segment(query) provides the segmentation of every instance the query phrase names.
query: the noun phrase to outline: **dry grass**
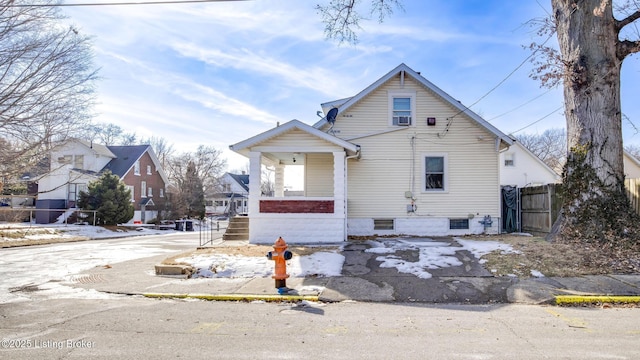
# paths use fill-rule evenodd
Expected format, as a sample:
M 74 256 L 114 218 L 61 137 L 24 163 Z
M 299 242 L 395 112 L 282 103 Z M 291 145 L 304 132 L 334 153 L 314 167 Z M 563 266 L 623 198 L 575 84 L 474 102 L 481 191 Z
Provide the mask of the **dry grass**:
M 564 244 L 547 242 L 544 238 L 512 235 L 497 235 L 499 236 L 473 237 L 475 239 L 500 241 L 511 245 L 517 253 L 509 254 L 503 254 L 499 252 L 494 252 L 483 257 L 487 261 L 483 266 L 498 276 L 515 275 L 521 278 L 531 277 L 531 270 L 538 271 L 548 277 L 572 277 L 584 275 L 632 273 L 640 273 L 640 254 L 632 249 L 615 249 L 615 251 L 609 251 L 591 244 Z
M 267 252 L 274 250 L 272 246 L 247 244 L 243 246 L 220 246 L 216 247 L 200 248 L 196 250 L 176 255 L 168 258 L 162 261 L 162 264 L 169 265 L 189 265 L 183 263 L 177 262 L 176 259 L 185 257 L 212 254 L 223 254 L 235 256 L 258 257 L 262 257 L 266 256 Z M 312 254 L 319 251 L 325 251 L 330 252 L 339 250 L 339 246 L 321 246 L 317 247 L 299 246 L 288 246 L 288 250 L 292 252 L 296 256 L 303 256 Z

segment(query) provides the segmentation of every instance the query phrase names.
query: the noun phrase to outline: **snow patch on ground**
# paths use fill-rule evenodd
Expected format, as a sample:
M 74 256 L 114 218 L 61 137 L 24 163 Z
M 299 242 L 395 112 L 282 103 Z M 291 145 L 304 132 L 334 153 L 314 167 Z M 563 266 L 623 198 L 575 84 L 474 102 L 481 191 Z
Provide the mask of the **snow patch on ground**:
M 447 242 L 437 241 L 427 238 L 418 239 L 408 238 L 400 238 L 391 240 L 369 241 L 366 243 L 372 247 L 364 251 L 379 254 L 384 254 L 383 256 L 379 256 L 375 259 L 381 262 L 381 267 L 396 268 L 399 272 L 412 274 L 420 278 L 429 279 L 433 275 L 427 271 L 430 269 L 436 269 L 464 265 L 456 256 L 456 252 L 465 250 L 469 252 L 479 259 L 483 256 L 494 251 L 500 251 L 504 253 L 510 253 L 514 252 L 513 248 L 509 245 L 495 241 L 482 241 L 454 238 L 455 243 L 451 244 Z M 417 250 L 419 257 L 418 261 L 412 262 L 406 260 L 395 254 L 399 251 Z M 455 246 L 456 243 L 461 246 Z
M 238 255 L 216 254 L 208 254 L 175 259 L 176 262 L 190 264 L 195 270 L 193 278 L 250 278 L 257 277 L 268 278 L 273 275 L 274 262 L 264 257 L 251 257 Z M 287 262 L 287 272 L 292 277 L 318 276 L 323 277 L 340 276 L 345 259 L 343 255 L 336 252 L 319 251 L 309 255 L 297 256 Z

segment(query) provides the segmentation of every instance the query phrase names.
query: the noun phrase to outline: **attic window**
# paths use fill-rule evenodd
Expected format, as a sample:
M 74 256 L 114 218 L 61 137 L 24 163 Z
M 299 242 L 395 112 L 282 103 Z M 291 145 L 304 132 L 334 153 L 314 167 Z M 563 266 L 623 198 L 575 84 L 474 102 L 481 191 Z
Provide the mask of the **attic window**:
M 415 92 L 389 92 L 389 107 L 390 125 L 395 126 L 409 126 L 413 124 L 413 119 L 415 116 Z
M 140 162 L 138 161 L 136 161 L 134 165 L 134 175 L 140 175 Z
M 513 153 L 506 153 L 504 156 L 504 166 L 515 166 L 515 154 Z
M 374 219 L 374 230 L 394 230 L 394 219 Z

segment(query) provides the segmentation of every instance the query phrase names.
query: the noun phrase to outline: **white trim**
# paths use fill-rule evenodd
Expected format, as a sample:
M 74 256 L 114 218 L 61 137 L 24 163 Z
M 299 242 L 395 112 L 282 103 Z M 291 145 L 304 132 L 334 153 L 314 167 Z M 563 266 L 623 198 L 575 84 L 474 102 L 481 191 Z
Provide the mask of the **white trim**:
M 240 153 L 246 156 L 248 156 L 249 151 L 261 151 L 255 146 L 261 143 L 272 138 L 279 136 L 293 129 L 297 129 L 302 131 L 345 149 L 352 155 L 357 153 L 359 149 L 359 146 L 326 133 L 301 122 L 298 120 L 292 120 L 284 124 L 235 144 L 229 146 L 230 150 Z M 295 147 L 295 151 L 296 152 L 312 152 L 306 150 L 313 150 L 303 147 Z M 280 148 L 281 150 L 294 149 L 294 148 Z M 325 152 L 330 152 L 333 150 L 325 150 Z M 315 151 L 319 149 L 314 147 Z M 274 150 L 269 151 L 274 152 Z
M 398 90 L 389 90 L 388 93 L 388 126 L 396 128 L 397 127 L 403 128 L 406 127 L 415 127 L 416 119 L 416 101 L 417 95 L 416 91 Z M 411 117 L 409 125 L 394 125 L 393 122 L 393 100 L 396 98 L 410 98 L 410 107 Z
M 426 194 L 431 194 L 435 193 L 440 194 L 445 193 L 449 193 L 449 174 L 448 157 L 448 153 L 422 153 L 421 156 L 421 193 Z M 426 188 L 426 157 L 442 157 L 444 162 L 443 167 L 444 174 L 443 175 L 443 190 L 438 189 L 428 190 Z

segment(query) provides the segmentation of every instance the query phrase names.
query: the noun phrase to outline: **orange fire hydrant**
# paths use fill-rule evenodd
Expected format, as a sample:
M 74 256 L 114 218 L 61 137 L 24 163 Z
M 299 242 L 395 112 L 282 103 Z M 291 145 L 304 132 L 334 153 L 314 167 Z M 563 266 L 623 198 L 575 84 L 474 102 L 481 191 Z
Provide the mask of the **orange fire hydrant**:
M 275 281 L 275 287 L 279 289 L 282 288 L 286 288 L 286 280 L 290 275 L 286 273 L 286 261 L 291 259 L 293 255 L 291 251 L 286 250 L 288 246 L 282 237 L 279 237 L 275 242 L 273 246 L 274 251 L 269 251 L 265 256 L 270 260 L 275 260 L 275 269 L 274 274 L 272 277 Z

